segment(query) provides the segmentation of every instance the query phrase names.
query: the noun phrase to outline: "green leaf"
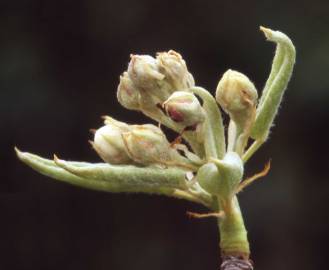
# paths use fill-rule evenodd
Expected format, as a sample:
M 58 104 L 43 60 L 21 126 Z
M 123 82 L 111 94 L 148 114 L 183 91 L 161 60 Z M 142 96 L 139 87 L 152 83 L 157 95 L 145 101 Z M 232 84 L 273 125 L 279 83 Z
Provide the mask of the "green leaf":
M 200 203 L 208 207 L 212 206 L 212 199 L 210 195 L 201 190 L 197 192 L 188 189 L 186 177 L 186 171 L 175 168 L 139 167 L 128 165 L 120 166 L 103 163 L 98 163 L 94 164 L 90 163 L 59 160 L 56 156 L 54 160 L 46 159 L 30 153 L 22 152 L 15 148 L 18 158 L 36 171 L 48 177 L 77 186 L 94 190 L 117 193 L 120 192 L 158 194 L 187 200 Z
M 295 54 L 296 56 L 294 45 L 288 36 L 281 32 L 272 30 L 267 28 L 261 27 L 260 29 L 263 31 L 267 39 L 277 44 L 276 54 L 273 61 L 271 73 L 263 91 L 263 93 L 257 108 L 256 119 L 252 129 L 251 137 L 257 140 L 266 140 L 267 137 L 276 115 L 286 89 L 292 74 L 295 61 Z

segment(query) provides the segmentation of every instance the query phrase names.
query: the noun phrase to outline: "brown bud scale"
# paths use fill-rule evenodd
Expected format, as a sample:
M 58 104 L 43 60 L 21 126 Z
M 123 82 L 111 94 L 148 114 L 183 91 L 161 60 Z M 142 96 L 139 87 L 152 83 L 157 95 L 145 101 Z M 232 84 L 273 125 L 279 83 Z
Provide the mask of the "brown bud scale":
M 221 265 L 220 270 L 253 270 L 253 264 L 251 260 L 248 260 L 241 257 L 229 256 L 225 256 L 224 258 L 223 256 L 223 261 Z

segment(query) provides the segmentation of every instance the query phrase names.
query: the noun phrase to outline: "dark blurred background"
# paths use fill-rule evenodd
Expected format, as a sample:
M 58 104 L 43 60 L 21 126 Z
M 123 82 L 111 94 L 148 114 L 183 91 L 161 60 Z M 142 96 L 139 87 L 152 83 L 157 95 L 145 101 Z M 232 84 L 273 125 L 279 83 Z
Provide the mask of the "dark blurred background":
M 256 269 L 326 269 L 328 260 L 329 222 L 328 200 L 329 190 L 328 168 L 329 80 L 329 4 L 328 0 L 302 1 L 213 1 L 205 0 L 162 1 L 60 0 L 56 1 L 20 0 L 0 0 L 0 166 L 1 170 L 0 195 L 0 269 L 8 270 L 69 269 L 89 270 L 128 269 L 202 269 L 213 270 L 219 268 L 218 234 L 215 219 L 189 220 L 185 211 L 203 212 L 207 210 L 188 202 L 161 197 L 142 195 L 112 194 L 86 190 L 54 181 L 38 174 L 17 160 L 13 150 L 13 146 L 51 158 L 53 152 L 69 160 L 100 161 L 87 142 L 92 136 L 87 130 L 101 126 L 100 116 L 107 114 L 131 123 L 144 123 L 149 121 L 143 115 L 120 108 L 115 96 L 120 74 L 126 69 L 130 53 L 154 54 L 158 51 L 174 49 L 182 54 L 197 83 L 213 92 L 222 73 L 230 67 L 248 75 L 261 90 L 268 76 L 275 46 L 267 41 L 259 30 L 259 24 L 286 32 L 295 43 L 297 50 L 297 62 L 294 74 L 269 141 L 248 164 L 246 176 L 258 172 L 268 160 L 272 159 L 272 168 L 268 176 L 243 192 L 240 196 L 251 243 L 252 258 L 256 263 Z

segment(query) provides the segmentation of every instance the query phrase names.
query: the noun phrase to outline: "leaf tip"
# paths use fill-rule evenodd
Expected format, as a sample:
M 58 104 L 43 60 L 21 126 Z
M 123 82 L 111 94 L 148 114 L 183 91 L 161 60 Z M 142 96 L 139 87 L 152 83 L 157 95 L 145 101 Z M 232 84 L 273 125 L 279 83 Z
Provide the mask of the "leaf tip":
M 62 162 L 61 161 L 56 154 L 53 154 L 53 158 L 54 162 L 58 165 L 58 163 Z
M 20 151 L 18 148 L 18 147 L 15 146 L 14 149 L 17 156 L 21 161 L 25 162 L 28 157 L 27 153 L 28 155 L 28 153 Z
M 24 153 L 19 150 L 18 147 L 15 146 L 14 149 L 16 154 L 18 158 L 22 160 L 23 156 L 24 158 Z
M 263 26 L 260 26 L 260 29 L 264 34 L 267 39 L 270 39 L 272 35 L 272 32 L 274 32 L 270 29 Z
M 65 160 L 60 159 L 55 153 L 53 156 L 54 163 L 59 167 L 64 169 L 66 168 L 66 164 Z

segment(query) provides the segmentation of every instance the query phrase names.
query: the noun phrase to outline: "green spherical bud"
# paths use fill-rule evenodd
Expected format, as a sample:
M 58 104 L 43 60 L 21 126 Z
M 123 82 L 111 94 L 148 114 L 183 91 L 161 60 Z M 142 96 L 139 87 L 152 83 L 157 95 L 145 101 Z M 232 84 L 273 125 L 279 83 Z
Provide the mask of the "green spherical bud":
M 199 169 L 197 173 L 197 178 L 198 182 L 203 189 L 209 193 L 213 195 L 219 194 L 220 192 L 220 185 L 219 180 L 220 182 L 220 177 L 217 166 L 213 163 L 208 163 L 199 168 Z
M 182 124 L 187 127 L 194 126 L 201 123 L 205 121 L 205 113 L 198 99 L 191 93 L 183 91 L 176 91 L 163 103 L 163 107 L 167 115 L 174 121 Z
M 112 164 L 131 164 L 132 160 L 129 156 L 126 150 L 126 146 L 125 145 L 122 137 L 122 133 L 128 131 L 128 124 L 126 129 L 112 124 L 108 124 L 95 131 L 94 140 L 95 141 L 91 142 L 93 147 L 102 159 L 106 162 Z
M 227 152 L 223 160 L 217 163 L 216 164 L 218 168 L 221 179 L 219 188 L 220 192 L 217 194 L 222 198 L 231 198 L 235 193 L 238 186 L 242 179 L 244 170 L 243 163 L 239 155 L 235 152 Z
M 201 187 L 211 194 L 216 195 L 223 199 L 232 198 L 236 191 L 237 187 L 241 181 L 243 174 L 243 163 L 241 159 L 237 153 L 233 152 L 227 152 L 223 160 L 217 160 L 212 163 L 208 163 L 204 165 L 198 170 L 197 177 L 199 183 Z
M 249 79 L 248 77 L 241 73 L 233 70 L 227 70 L 224 74 L 218 84 L 216 92 L 216 99 L 224 111 L 229 114 L 232 119 L 236 122 L 240 122 L 244 120 L 245 117 L 249 117 L 251 111 L 255 108 L 257 101 L 258 96 L 257 91 L 253 83 Z

